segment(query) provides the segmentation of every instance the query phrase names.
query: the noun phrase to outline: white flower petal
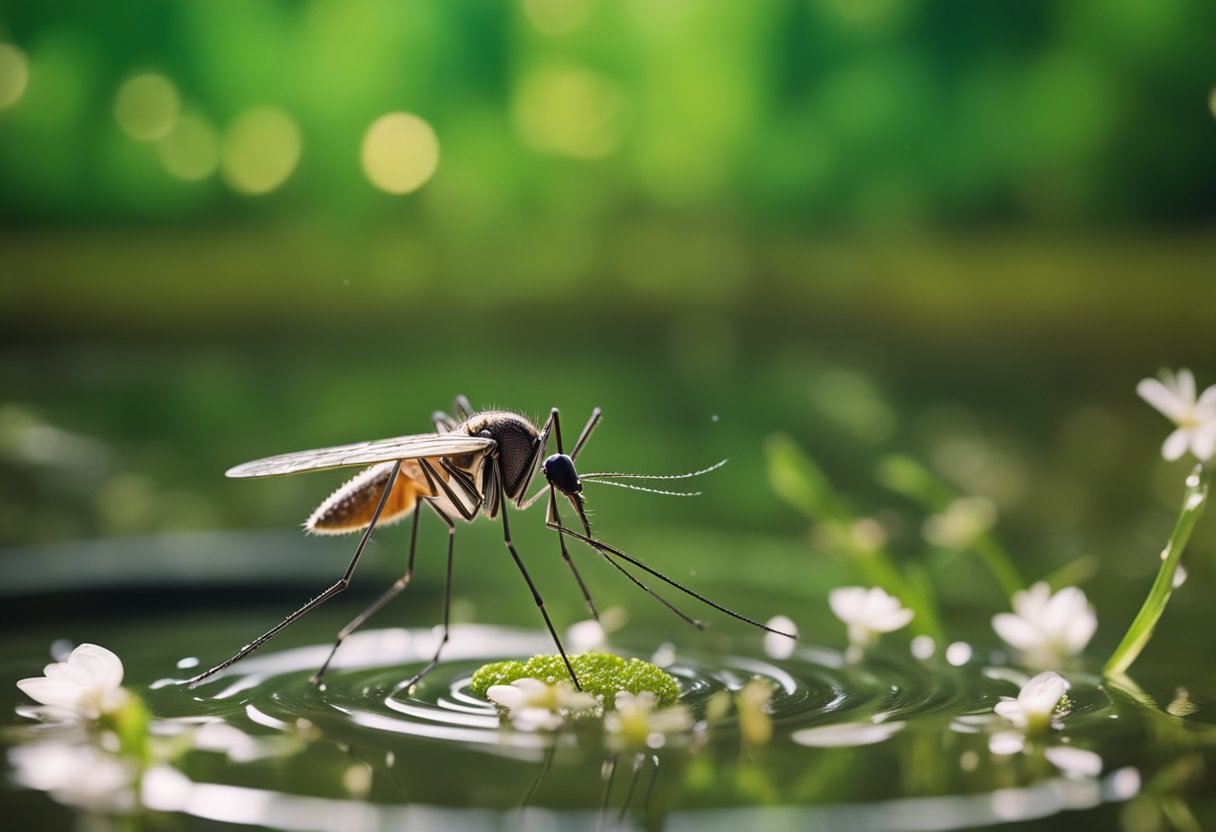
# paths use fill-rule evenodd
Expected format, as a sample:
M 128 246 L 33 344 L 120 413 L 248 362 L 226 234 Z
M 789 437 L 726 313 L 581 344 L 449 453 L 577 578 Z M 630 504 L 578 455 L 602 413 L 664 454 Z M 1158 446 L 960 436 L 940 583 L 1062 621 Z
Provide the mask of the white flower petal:
M 1192 372 L 1186 368 L 1182 368 L 1177 371 L 1174 380 L 1174 388 L 1177 395 L 1180 400 L 1190 406 L 1194 404 L 1196 400 L 1196 383 Z
M 1079 654 L 1088 644 L 1097 628 L 1097 617 L 1087 608 L 1083 615 L 1079 615 L 1068 623 L 1065 633 L 1065 643 L 1069 652 L 1073 655 Z
M 872 626 L 876 630 L 883 632 L 892 632 L 900 629 L 910 623 L 914 616 L 913 610 L 904 608 L 900 608 L 886 613 L 876 620 Z
M 86 671 L 95 686 L 103 688 L 115 688 L 121 685 L 124 673 L 122 663 L 118 656 L 108 649 L 95 644 L 85 643 L 74 649 L 68 660 L 69 666 L 77 666 Z
M 74 682 L 59 678 L 45 677 L 34 677 L 20 680 L 16 683 L 20 690 L 40 704 L 59 707 L 73 708 L 80 701 L 83 691 L 80 685 Z
M 994 712 L 998 715 L 1015 722 L 1021 718 L 1022 710 L 1016 699 L 1007 697 L 1003 697 L 994 707 Z
M 1191 450 L 1200 461 L 1208 462 L 1216 451 L 1216 419 L 1195 429 L 1191 438 Z
M 1068 686 L 1063 677 L 1053 671 L 1046 671 L 1037 675 L 1028 681 L 1019 694 L 1017 701 L 1025 712 L 1049 715 L 1054 712 L 1056 707 L 1065 694 Z
M 522 706 L 526 698 L 526 693 L 518 687 L 511 685 L 493 685 L 487 691 L 487 697 L 504 708 L 511 709 Z
M 1014 593 L 1011 603 L 1015 612 L 1022 617 L 1033 621 L 1040 618 L 1050 599 L 1051 593 L 1049 583 L 1040 580 L 1027 589 Z
M 1178 428 L 1167 437 L 1162 446 L 1162 455 L 1165 460 L 1170 461 L 1174 461 L 1182 457 L 1187 450 L 1190 438 L 1187 431 L 1182 428 Z
M 1139 396 L 1156 409 L 1176 423 L 1183 417 L 1186 411 L 1187 404 L 1179 399 L 1175 391 L 1169 388 L 1159 380 L 1155 378 L 1146 378 L 1139 382 L 1136 389 Z
M 1216 416 L 1216 385 L 1212 385 L 1205 389 L 1196 402 L 1195 408 L 1201 419 L 1205 421 Z
M 998 636 L 1012 647 L 1019 650 L 1029 650 L 1039 645 L 1042 640 L 1041 634 L 1026 618 L 1010 613 L 999 613 L 992 618 L 992 625 Z
M 1073 619 L 1080 615 L 1084 615 L 1087 609 L 1085 594 L 1076 587 L 1066 587 L 1061 589 L 1053 596 L 1044 609 L 1042 619 L 1039 623 L 1040 629 L 1050 633 L 1060 632 L 1066 628 Z
M 857 586 L 836 588 L 829 592 L 829 605 L 833 613 L 841 620 L 846 623 L 854 620 L 864 612 L 864 606 L 868 596 L 866 588 Z

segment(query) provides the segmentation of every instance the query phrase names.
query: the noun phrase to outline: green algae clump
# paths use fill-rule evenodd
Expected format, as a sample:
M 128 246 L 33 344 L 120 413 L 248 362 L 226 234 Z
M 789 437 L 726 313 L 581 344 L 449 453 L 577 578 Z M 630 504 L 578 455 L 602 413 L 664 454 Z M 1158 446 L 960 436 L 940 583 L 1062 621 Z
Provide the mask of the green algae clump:
M 679 687 L 675 678 L 654 664 L 635 658 L 626 659 L 612 654 L 593 652 L 569 656 L 570 663 L 579 679 L 583 691 L 602 698 L 605 708 L 613 708 L 616 693 L 623 690 L 634 694 L 652 692 L 660 705 L 670 705 L 678 699 Z M 533 678 L 549 684 L 571 680 L 561 656 L 557 654 L 536 655 L 525 662 L 509 660 L 482 665 L 472 676 L 471 692 L 486 699 L 488 689 L 494 685 L 506 685 L 523 678 Z

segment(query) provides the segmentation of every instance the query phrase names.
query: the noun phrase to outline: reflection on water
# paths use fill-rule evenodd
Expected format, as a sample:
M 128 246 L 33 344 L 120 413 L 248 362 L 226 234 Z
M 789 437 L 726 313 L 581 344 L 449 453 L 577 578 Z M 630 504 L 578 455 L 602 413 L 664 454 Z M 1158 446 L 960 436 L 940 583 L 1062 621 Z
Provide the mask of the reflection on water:
M 68 753 L 51 725 L 27 726 L 7 754 L 16 782 L 87 814 L 107 816 L 164 812 L 211 821 L 319 832 L 390 828 L 655 828 L 959 829 L 1044 818 L 1081 810 L 1109 819 L 1130 801 L 1158 800 L 1162 770 L 1190 759 L 1193 763 L 1169 785 L 1172 802 L 1209 761 L 1211 745 L 1181 719 L 1154 707 L 1134 691 L 1109 688 L 1097 677 L 1069 673 L 1068 713 L 1044 732 L 1021 732 L 993 711 L 1002 697 L 1016 696 L 1025 678 L 1010 668 L 974 661 L 957 666 L 942 655 L 925 661 L 891 649 L 849 663 L 840 652 L 801 644 L 787 659 L 670 651 L 668 667 L 696 724 L 658 749 L 623 750 L 612 745 L 601 720 L 576 720 L 556 731 L 515 731 L 489 703 L 469 693 L 471 674 L 481 663 L 548 650 L 545 634 L 477 626 L 454 627 L 444 662 L 415 688 L 402 691 L 399 681 L 434 653 L 435 631 L 388 629 L 353 635 L 323 690 L 308 682 L 329 644 L 256 655 L 199 689 L 165 678 L 138 692 L 155 716 L 150 730 L 159 750 L 141 776 L 109 765 L 104 742 Z M 106 776 L 78 776 L 92 787 L 72 789 L 48 762 L 70 757 Z M 772 736 L 749 732 L 749 697 L 765 710 Z M 191 660 L 165 654 L 157 664 L 190 674 Z

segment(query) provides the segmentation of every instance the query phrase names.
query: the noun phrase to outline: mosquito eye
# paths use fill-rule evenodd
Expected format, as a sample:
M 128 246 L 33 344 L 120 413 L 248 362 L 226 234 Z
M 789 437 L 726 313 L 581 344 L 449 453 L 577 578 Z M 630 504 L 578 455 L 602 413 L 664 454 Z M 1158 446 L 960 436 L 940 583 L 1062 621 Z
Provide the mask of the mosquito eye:
M 546 459 L 543 466 L 545 476 L 554 487 L 566 494 L 581 492 L 582 486 L 572 459 L 566 454 L 554 454 Z

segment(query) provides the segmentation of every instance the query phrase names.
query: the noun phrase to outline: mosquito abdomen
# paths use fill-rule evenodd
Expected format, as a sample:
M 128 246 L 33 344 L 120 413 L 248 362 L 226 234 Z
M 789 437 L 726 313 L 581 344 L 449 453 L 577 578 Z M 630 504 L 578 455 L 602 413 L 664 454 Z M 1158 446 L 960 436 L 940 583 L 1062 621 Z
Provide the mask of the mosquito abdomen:
M 395 463 L 390 462 L 372 466 L 364 470 L 332 493 L 313 513 L 303 525 L 308 532 L 321 535 L 336 535 L 360 531 L 368 526 L 381 498 L 384 487 Z M 420 497 L 431 496 L 420 465 L 412 460 L 405 460 L 376 526 L 394 523 L 408 516 L 415 508 Z

